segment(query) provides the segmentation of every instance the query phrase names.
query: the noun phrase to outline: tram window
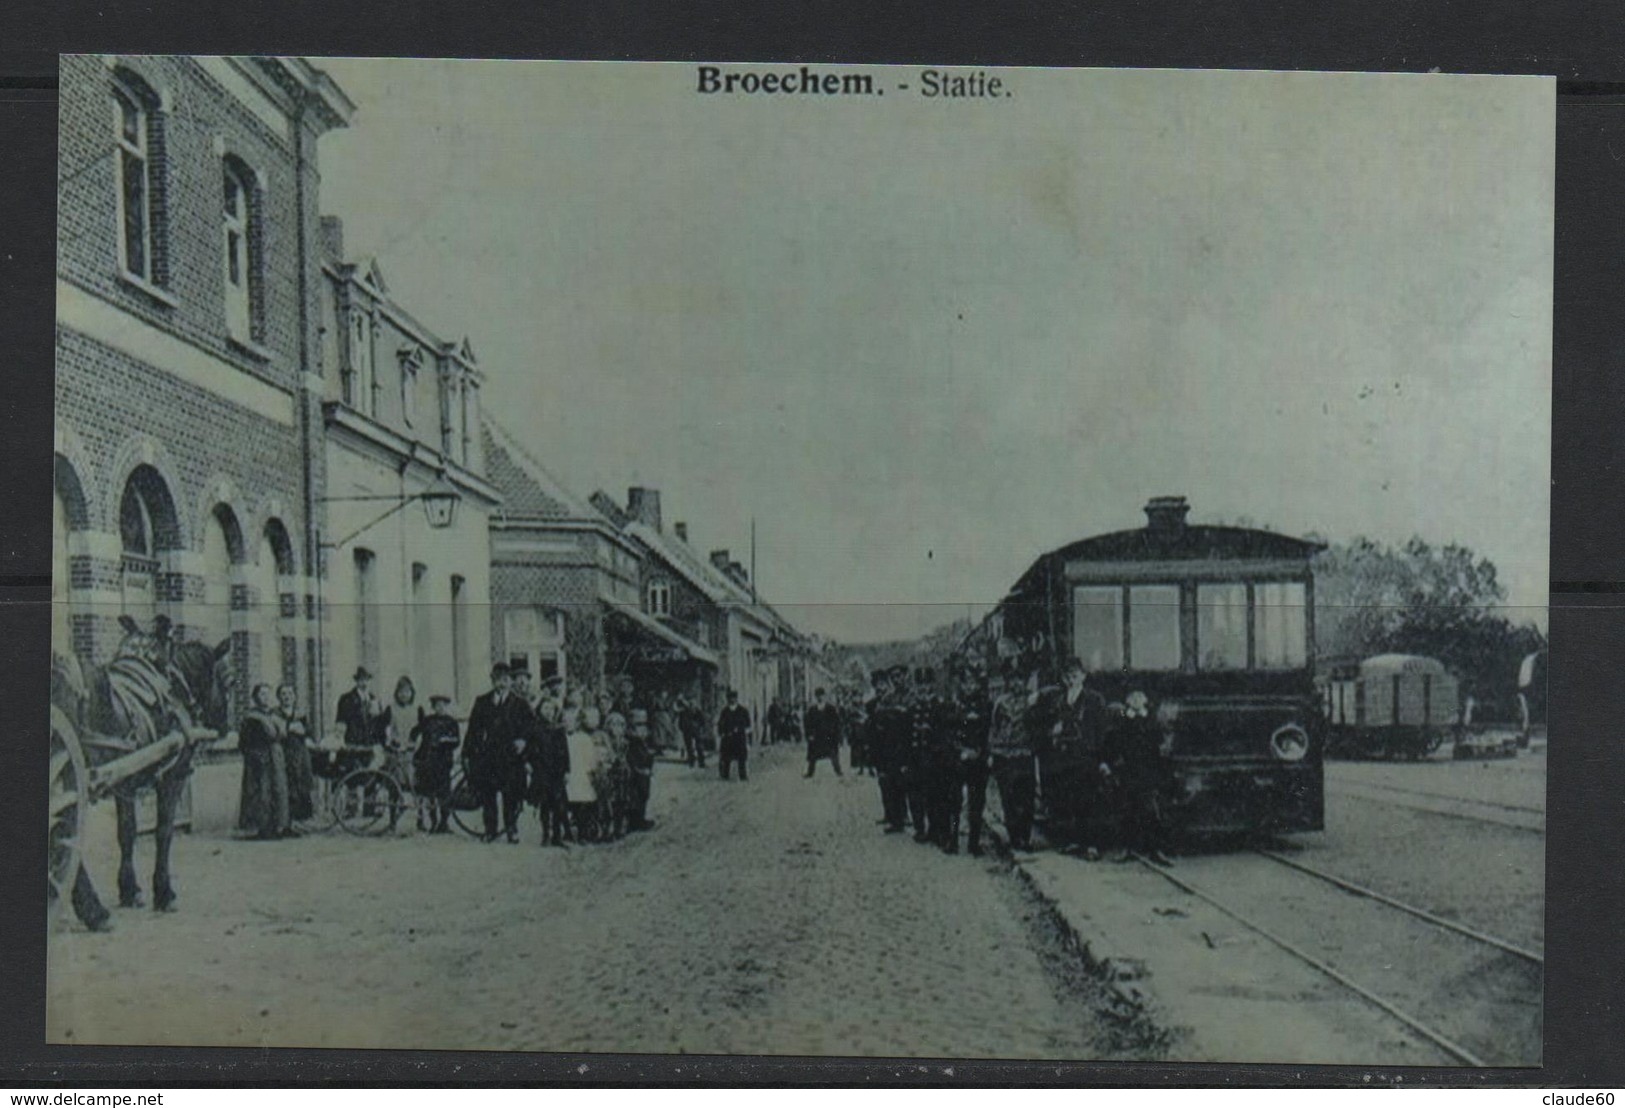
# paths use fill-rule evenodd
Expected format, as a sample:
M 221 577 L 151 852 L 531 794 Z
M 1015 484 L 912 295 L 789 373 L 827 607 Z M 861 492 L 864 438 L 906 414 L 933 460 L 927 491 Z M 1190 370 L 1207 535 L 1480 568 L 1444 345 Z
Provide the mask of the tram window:
M 1178 586 L 1137 586 L 1130 589 L 1129 601 L 1130 645 L 1130 668 L 1138 670 L 1177 670 L 1180 666 L 1180 595 Z
M 1254 590 L 1255 622 L 1255 655 L 1258 668 L 1283 669 L 1303 666 L 1307 659 L 1306 589 L 1302 583 L 1279 582 L 1255 585 Z
M 1122 668 L 1123 626 L 1123 590 L 1119 587 L 1082 586 L 1074 589 L 1073 598 L 1074 628 L 1073 643 L 1075 656 L 1091 671 L 1117 670 Z
M 1247 667 L 1248 612 L 1247 603 L 1247 588 L 1243 583 L 1198 585 L 1197 598 L 1198 624 L 1197 629 L 1198 663 L 1202 670 L 1222 670 L 1243 669 Z

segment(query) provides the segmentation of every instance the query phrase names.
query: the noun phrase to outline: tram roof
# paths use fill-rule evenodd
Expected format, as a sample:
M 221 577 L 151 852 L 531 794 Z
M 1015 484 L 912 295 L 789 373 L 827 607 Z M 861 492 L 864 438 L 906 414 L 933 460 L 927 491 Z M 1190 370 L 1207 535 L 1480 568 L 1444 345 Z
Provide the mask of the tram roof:
M 1325 544 L 1263 530 L 1219 525 L 1181 525 L 1176 528 L 1146 527 L 1109 533 L 1081 539 L 1057 548 L 1039 557 L 1018 581 L 1013 591 L 1018 591 L 1051 561 L 1075 562 L 1259 561 L 1306 560 L 1325 548 Z

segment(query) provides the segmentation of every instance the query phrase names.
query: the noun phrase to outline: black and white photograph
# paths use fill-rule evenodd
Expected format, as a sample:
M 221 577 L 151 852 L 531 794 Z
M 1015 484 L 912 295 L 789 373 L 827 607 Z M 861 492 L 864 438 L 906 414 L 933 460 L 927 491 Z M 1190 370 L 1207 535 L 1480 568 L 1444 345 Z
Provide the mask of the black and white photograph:
M 1544 991 L 1555 80 L 1460 74 L 75 54 L 60 58 L 45 1038 L 52 1044 L 1501 1067 L 1540 1066 Z

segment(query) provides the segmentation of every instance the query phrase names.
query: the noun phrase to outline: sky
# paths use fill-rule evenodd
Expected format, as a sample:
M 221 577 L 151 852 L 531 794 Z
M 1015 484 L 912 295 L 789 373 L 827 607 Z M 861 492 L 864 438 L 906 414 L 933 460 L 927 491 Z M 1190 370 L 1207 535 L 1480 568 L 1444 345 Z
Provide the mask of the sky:
M 658 487 L 666 521 L 687 520 L 694 545 L 748 562 L 753 518 L 759 590 L 801 628 L 851 642 L 910 636 L 993 604 L 1038 554 L 1079 537 L 1141 525 L 1151 495 L 1187 495 L 1193 522 L 1250 520 L 1290 534 L 1464 543 L 1497 563 L 1517 620 L 1545 621 L 1550 473 L 1553 83 L 1547 78 L 1134 70 L 996 70 L 1011 96 L 954 102 L 920 97 L 919 69 L 872 67 L 883 97 L 704 96 L 688 64 L 330 59 L 321 63 L 359 105 L 352 125 L 321 140 L 322 211 L 344 218 L 349 255 L 376 257 L 398 301 L 445 338 L 469 335 L 487 379 L 482 402 L 577 492 Z

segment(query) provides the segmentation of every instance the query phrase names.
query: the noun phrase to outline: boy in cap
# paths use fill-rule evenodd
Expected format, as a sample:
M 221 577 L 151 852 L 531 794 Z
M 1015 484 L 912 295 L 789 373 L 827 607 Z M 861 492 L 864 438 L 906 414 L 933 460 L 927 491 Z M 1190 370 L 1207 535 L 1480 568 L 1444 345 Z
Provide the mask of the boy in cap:
M 419 799 L 419 828 L 438 834 L 450 833 L 448 823 L 452 808 L 452 768 L 461 739 L 459 726 L 448 710 L 452 699 L 443 693 L 430 696 L 430 710 L 412 730 L 413 760 L 413 783 Z

